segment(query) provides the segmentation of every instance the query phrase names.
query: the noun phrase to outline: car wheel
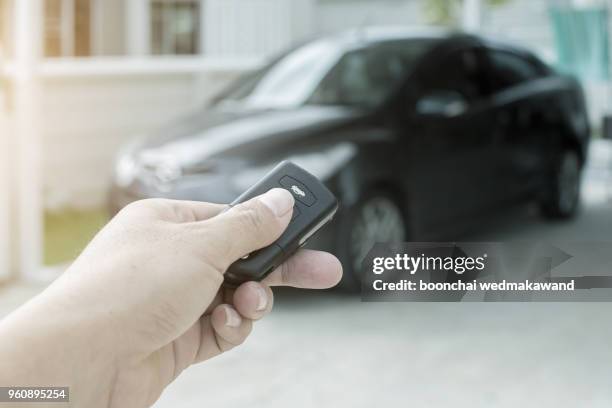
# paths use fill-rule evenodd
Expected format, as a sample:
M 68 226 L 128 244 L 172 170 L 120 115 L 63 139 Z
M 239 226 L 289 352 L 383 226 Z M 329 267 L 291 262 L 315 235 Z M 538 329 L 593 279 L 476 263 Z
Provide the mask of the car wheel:
M 576 152 L 572 150 L 567 149 L 562 151 L 556 163 L 550 178 L 545 198 L 541 203 L 541 210 L 544 215 L 551 218 L 570 218 L 576 214 L 580 197 L 581 171 L 580 161 Z
M 340 256 L 344 269 L 344 277 L 340 287 L 349 291 L 356 291 L 360 288 L 361 282 L 360 270 L 362 261 L 373 246 L 379 242 L 404 242 L 407 237 L 407 226 L 403 212 L 396 199 L 390 194 L 383 192 L 376 192 L 369 195 L 360 202 L 343 217 L 341 231 L 339 235 Z

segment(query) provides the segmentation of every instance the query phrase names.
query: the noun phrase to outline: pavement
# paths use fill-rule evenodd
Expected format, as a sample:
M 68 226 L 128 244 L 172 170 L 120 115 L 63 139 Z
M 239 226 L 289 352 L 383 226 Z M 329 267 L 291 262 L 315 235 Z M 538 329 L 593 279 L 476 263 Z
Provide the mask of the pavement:
M 465 303 L 447 304 L 425 303 L 362 303 L 357 299 L 337 295 L 288 293 L 280 298 L 273 314 L 257 325 L 251 337 L 243 347 L 188 370 L 170 387 L 154 407 L 268 407 L 438 407 L 612 407 L 612 326 L 610 322 L 612 303 Z
M 162 395 L 154 408 L 223 407 L 229 408 L 374 407 L 539 407 L 612 407 L 612 303 L 362 303 L 358 297 L 334 292 L 282 290 L 277 293 L 274 313 L 256 325 L 253 333 L 244 345 L 226 354 L 187 370 Z M 583 191 L 584 205 L 580 216 L 569 222 L 544 221 L 528 209 L 519 210 L 477 228 L 464 238 L 474 241 L 530 241 L 534 240 L 573 241 L 612 241 L 612 175 L 609 171 L 612 160 L 612 148 L 606 143 L 595 144 Z M 0 291 L 0 317 L 41 288 L 18 286 Z

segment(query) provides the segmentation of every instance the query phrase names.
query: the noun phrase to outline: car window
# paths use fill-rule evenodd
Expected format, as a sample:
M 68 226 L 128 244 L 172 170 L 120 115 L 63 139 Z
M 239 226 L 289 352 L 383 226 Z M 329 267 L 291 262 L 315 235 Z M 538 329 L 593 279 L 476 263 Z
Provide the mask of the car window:
M 307 103 L 314 104 L 357 105 L 373 105 L 382 100 L 390 87 L 401 79 L 404 68 L 399 58 L 386 54 L 377 64 L 373 63 L 376 59 L 375 54 L 367 50 L 361 50 L 348 53 L 340 61 L 333 71 L 321 84 Z
M 369 107 L 375 106 L 383 102 L 388 95 L 402 82 L 419 57 L 423 54 L 430 44 L 424 41 L 409 42 L 393 42 L 349 52 L 343 56 L 336 66 L 317 88 L 307 103 L 312 104 L 327 104 Z
M 527 59 L 513 53 L 505 51 L 490 51 L 489 58 L 492 68 L 491 73 L 491 80 L 492 92 L 497 92 L 522 83 L 540 76 L 540 72 L 537 66 Z
M 321 39 L 304 45 L 286 53 L 258 72 L 241 78 L 214 101 L 219 106 L 249 108 L 289 108 L 307 104 L 345 105 L 356 106 L 373 106 L 381 102 L 393 91 L 422 54 L 426 52 L 438 40 L 432 39 L 394 40 L 368 45 L 364 48 L 346 52 L 338 41 Z
M 487 94 L 487 86 L 485 73 L 482 61 L 482 53 L 479 48 L 475 47 L 451 52 L 442 58 L 423 67 L 423 71 L 419 78 L 419 93 L 420 97 L 427 97 L 432 94 L 442 92 L 459 94 L 465 99 L 466 103 L 471 104 L 480 99 Z
M 264 108 L 284 108 L 297 106 L 303 104 L 309 97 L 322 80 L 337 63 L 342 55 L 342 48 L 334 41 L 322 39 L 308 43 L 285 54 L 266 67 L 253 74 L 242 77 L 226 92 L 218 99 L 217 104 L 227 106 L 238 105 L 243 107 Z

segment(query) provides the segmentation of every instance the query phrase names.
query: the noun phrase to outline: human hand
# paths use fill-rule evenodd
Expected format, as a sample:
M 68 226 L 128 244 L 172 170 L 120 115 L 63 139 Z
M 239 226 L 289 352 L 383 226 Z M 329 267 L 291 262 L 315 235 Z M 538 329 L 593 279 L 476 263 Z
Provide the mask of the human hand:
M 19 343 L 0 342 L 0 353 L 44 349 L 45 363 L 20 364 L 14 371 L 28 383 L 32 382 L 32 370 L 40 372 L 33 380 L 40 385 L 66 384 L 71 386 L 71 400 L 77 406 L 146 407 L 155 402 L 165 387 L 190 365 L 209 359 L 242 343 L 250 333 L 253 322 L 270 312 L 274 300 L 270 286 L 285 285 L 306 288 L 327 288 L 335 285 L 341 277 L 341 265 L 335 257 L 324 252 L 301 250 L 262 282 L 248 282 L 233 290 L 222 287 L 223 275 L 228 266 L 243 256 L 275 241 L 282 233 L 291 219 L 293 200 L 291 194 L 281 189 L 274 189 L 261 196 L 220 213 L 227 206 L 205 203 L 154 199 L 133 203 L 120 212 L 94 239 L 63 276 L 38 297 L 6 320 L 0 327 L 0 334 L 13 333 Z M 44 310 L 45 321 L 39 321 Z

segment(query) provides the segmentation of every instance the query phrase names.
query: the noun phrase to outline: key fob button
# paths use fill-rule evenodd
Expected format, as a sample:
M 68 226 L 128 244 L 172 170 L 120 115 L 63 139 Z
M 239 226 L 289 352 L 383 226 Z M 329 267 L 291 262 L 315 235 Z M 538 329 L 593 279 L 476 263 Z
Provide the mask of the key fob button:
M 313 193 L 302 183 L 295 179 L 289 176 L 284 176 L 280 181 L 280 185 L 292 193 L 296 200 L 309 207 L 316 203 L 317 200 Z

